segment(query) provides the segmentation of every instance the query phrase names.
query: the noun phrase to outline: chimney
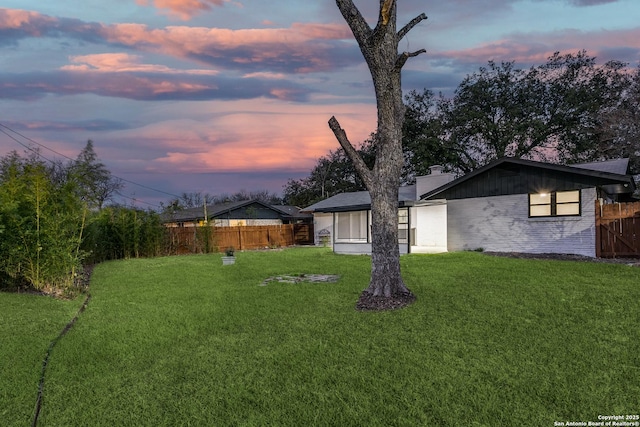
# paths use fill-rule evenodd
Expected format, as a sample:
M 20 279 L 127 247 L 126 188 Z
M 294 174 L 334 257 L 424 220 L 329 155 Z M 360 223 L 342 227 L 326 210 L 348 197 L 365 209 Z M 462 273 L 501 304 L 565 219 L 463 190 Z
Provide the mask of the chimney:
M 444 167 L 440 165 L 434 165 L 429 167 L 430 173 L 430 175 L 435 175 L 442 174 L 443 172 Z
M 429 167 L 430 171 L 430 175 L 416 177 L 416 200 L 418 200 L 422 195 L 446 184 L 455 179 L 455 175 L 451 173 L 443 173 L 444 167 L 440 165 L 434 165 Z

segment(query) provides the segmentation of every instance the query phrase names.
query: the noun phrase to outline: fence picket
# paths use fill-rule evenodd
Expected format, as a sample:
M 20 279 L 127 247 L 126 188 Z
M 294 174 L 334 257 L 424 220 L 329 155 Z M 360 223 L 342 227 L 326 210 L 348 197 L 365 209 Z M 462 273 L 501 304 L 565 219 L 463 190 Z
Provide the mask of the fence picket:
M 313 243 L 313 226 L 306 224 L 285 224 L 283 225 L 256 226 L 216 227 L 168 227 L 166 231 L 167 235 L 165 253 L 170 254 L 203 253 L 208 252 L 224 252 L 227 248 L 232 247 L 237 250 L 246 250 L 290 246 L 298 244 L 308 244 Z
M 609 258 L 622 257 L 640 257 L 640 202 L 625 203 L 601 204 L 596 200 L 596 255 L 599 257 Z

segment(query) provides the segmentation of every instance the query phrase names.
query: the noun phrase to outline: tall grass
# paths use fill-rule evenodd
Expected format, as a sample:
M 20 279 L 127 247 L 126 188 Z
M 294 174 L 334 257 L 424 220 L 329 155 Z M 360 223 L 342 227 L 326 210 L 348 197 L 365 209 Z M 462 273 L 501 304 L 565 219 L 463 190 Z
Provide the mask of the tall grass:
M 599 414 L 637 413 L 640 407 L 640 340 L 638 303 L 640 270 L 626 266 L 554 261 L 503 259 L 475 253 L 406 256 L 402 258 L 404 279 L 419 298 L 412 306 L 396 312 L 355 312 L 354 303 L 369 279 L 369 257 L 340 256 L 319 248 L 237 254 L 236 265 L 222 267 L 219 254 L 110 262 L 98 266 L 94 271 L 91 303 L 72 331 L 56 347 L 47 374 L 41 426 L 71 426 L 278 425 L 403 426 L 426 425 L 553 425 L 554 421 L 596 420 Z M 339 283 L 259 284 L 274 274 L 324 273 L 341 275 Z

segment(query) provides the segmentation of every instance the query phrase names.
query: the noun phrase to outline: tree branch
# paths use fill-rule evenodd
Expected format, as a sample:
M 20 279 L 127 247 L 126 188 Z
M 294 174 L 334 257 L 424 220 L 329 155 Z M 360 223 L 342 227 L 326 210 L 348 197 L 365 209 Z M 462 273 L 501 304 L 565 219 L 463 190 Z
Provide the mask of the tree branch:
M 395 0 L 384 0 L 384 4 L 383 2 L 380 12 L 380 15 L 379 22 L 382 22 L 382 25 L 385 26 L 389 23 L 391 15 L 392 8 Z
M 345 131 L 341 127 L 335 116 L 332 116 L 328 123 L 338 141 L 346 153 L 353 163 L 356 170 L 365 184 L 368 190 L 371 188 L 373 181 L 372 172 L 366 165 L 362 158 L 349 141 Z
M 416 17 L 407 24 L 397 33 L 398 39 L 399 40 L 400 40 L 414 27 L 423 20 L 426 20 L 427 18 L 426 14 L 422 13 L 422 14 Z
M 426 52 L 425 48 L 420 50 L 413 52 L 403 52 L 402 54 L 398 55 L 395 66 L 398 70 L 402 68 L 410 57 L 414 57 Z
M 394 19 L 395 13 L 394 11 L 396 0 L 380 0 L 380 7 L 378 21 L 370 36 L 370 43 L 372 48 L 375 49 L 381 42 L 388 29 L 388 25 L 391 20 Z M 392 23 L 395 25 L 395 21 Z M 395 27 L 393 29 L 395 32 Z
M 361 46 L 369 37 L 372 32 L 372 30 L 352 0 L 336 0 L 336 3 L 343 17 L 349 26 L 355 38 Z

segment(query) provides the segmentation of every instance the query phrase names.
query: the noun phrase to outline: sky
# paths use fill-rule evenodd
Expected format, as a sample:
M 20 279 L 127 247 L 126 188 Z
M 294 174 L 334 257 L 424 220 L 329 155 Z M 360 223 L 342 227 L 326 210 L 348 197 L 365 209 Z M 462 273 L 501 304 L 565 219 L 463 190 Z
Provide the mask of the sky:
M 102 163 L 126 184 L 117 201 L 142 208 L 154 208 L 185 192 L 218 194 L 264 190 L 280 194 L 288 179 L 305 178 L 320 157 L 340 146 L 326 123 L 334 114 L 354 144 L 364 141 L 376 127 L 375 97 L 370 75 L 351 33 L 333 0 L 0 0 L 0 127 L 0 157 L 14 150 L 24 153 L 23 144 L 39 148 L 46 159 L 63 160 L 75 158 L 90 138 Z M 403 91 L 428 89 L 450 95 L 465 77 L 490 61 L 514 61 L 519 69 L 541 64 L 554 52 L 575 53 L 584 49 L 600 63 L 616 59 L 636 67 L 640 59 L 640 1 L 633 0 L 398 0 L 398 29 L 423 12 L 429 17 L 411 30 L 400 43 L 400 51 L 426 49 L 427 53 L 409 59 L 403 70 Z M 376 24 L 379 2 L 374 0 L 353 0 L 372 27 Z

